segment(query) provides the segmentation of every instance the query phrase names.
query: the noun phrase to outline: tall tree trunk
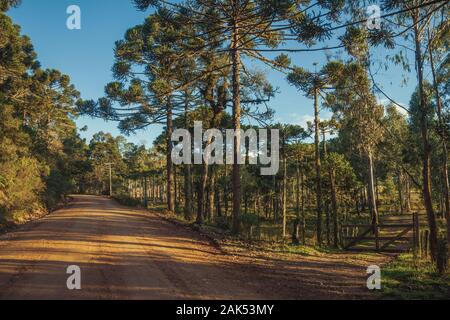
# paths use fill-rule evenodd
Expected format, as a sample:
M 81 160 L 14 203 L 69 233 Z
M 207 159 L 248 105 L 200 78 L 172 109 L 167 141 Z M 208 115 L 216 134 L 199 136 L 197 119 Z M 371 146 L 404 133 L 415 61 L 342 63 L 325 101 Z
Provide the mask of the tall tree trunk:
M 338 236 L 338 216 L 337 207 L 336 186 L 336 177 L 334 169 L 330 169 L 330 174 L 331 196 L 331 201 L 333 217 L 333 244 L 335 248 L 338 248 L 339 243 Z
M 380 203 L 379 202 L 379 187 L 378 178 L 375 171 L 377 170 L 374 168 L 375 190 L 376 200 L 376 204 Z
M 234 140 L 234 151 L 233 149 L 234 159 L 232 177 L 233 199 L 232 231 L 236 235 L 240 230 L 240 211 L 241 193 L 240 170 L 240 166 L 238 163 L 238 159 L 240 155 L 240 145 L 241 139 L 240 135 L 241 123 L 241 108 L 240 85 L 241 59 L 238 42 L 240 38 L 237 12 L 238 8 L 238 1 L 233 1 L 234 7 L 233 31 L 232 48 L 231 52 L 232 56 L 233 100 L 232 114 L 233 128 L 236 133 Z
M 202 170 L 200 180 L 198 186 L 198 197 L 197 202 L 198 200 L 196 223 L 201 225 L 204 221 L 204 206 L 205 192 L 207 184 L 208 174 L 208 165 L 205 160 L 202 165 Z
M 294 230 L 293 234 L 292 241 L 295 244 L 299 244 L 300 241 L 299 236 L 299 231 L 301 227 L 300 210 L 300 173 L 299 162 L 297 159 L 296 167 L 296 171 L 295 188 L 294 192 L 295 196 L 296 219 L 294 225 Z M 300 231 L 303 232 L 303 230 Z
M 428 223 L 430 231 L 430 254 L 433 262 L 437 262 L 437 227 L 435 214 L 433 208 L 432 200 L 431 173 L 431 163 L 430 156 L 431 148 L 429 139 L 428 120 L 428 110 L 426 102 L 423 79 L 423 62 L 421 48 L 421 38 L 419 29 L 417 24 L 419 17 L 419 10 L 417 9 L 413 15 L 415 42 L 415 52 L 416 66 L 418 78 L 420 102 L 419 104 L 420 116 L 420 127 L 423 146 L 422 164 L 423 191 L 422 189 L 424 204 L 427 215 Z
M 184 178 L 184 218 L 188 221 L 192 219 L 192 184 L 191 165 L 189 164 L 185 164 L 184 167 L 184 173 L 185 171 Z
M 319 130 L 320 120 L 319 116 L 318 93 L 318 89 L 316 86 L 314 89 L 314 111 L 315 119 L 314 123 L 315 129 L 315 156 L 316 178 L 316 205 L 317 217 L 316 221 L 317 235 L 317 240 L 319 247 L 322 243 L 322 201 L 321 178 L 321 170 L 320 147 L 320 134 Z
M 327 246 L 330 246 L 331 242 L 331 238 L 330 237 L 331 233 L 330 214 L 330 202 L 327 200 L 325 203 L 325 217 L 326 235 L 326 240 Z
M 301 224 L 302 234 L 301 232 L 302 241 L 303 245 L 305 245 L 306 237 L 306 224 L 305 205 L 305 178 L 303 170 L 303 168 L 302 167 L 300 172 L 301 186 Z
M 184 218 L 188 221 L 192 219 L 192 183 L 191 164 L 184 164 Z M 189 104 L 189 93 L 185 90 L 184 122 L 186 129 L 189 128 L 188 118 Z
M 397 185 L 399 200 L 400 213 L 403 215 L 404 213 L 404 201 L 403 196 L 402 177 L 402 173 L 401 169 L 398 169 L 397 176 Z
M 326 234 L 327 244 L 329 247 L 331 243 L 330 236 L 331 232 L 330 227 L 330 203 L 326 203 Z M 324 159 L 327 159 L 327 148 L 326 133 L 326 129 L 324 126 L 322 129 L 323 150 L 324 154 Z M 328 173 L 330 181 L 331 181 L 332 177 L 331 176 L 331 166 Z
M 410 181 L 410 177 L 408 176 L 406 176 L 405 183 L 405 209 L 407 213 L 410 213 L 411 211 L 411 198 Z
M 228 185 L 227 181 L 228 177 L 228 167 L 225 163 L 225 179 L 223 196 L 224 204 L 224 212 L 226 217 L 228 214 L 229 209 L 228 196 Z
M 444 197 L 444 208 L 445 216 L 447 224 L 447 235 L 448 243 L 447 247 L 450 257 L 450 201 L 449 188 L 448 165 L 448 155 L 447 140 L 445 126 L 442 115 L 442 100 L 440 96 L 438 84 L 436 78 L 435 66 L 434 63 L 433 48 L 432 44 L 429 44 L 429 57 L 433 79 L 433 87 L 435 95 L 437 110 L 439 133 L 441 137 L 442 149 L 442 180 Z
M 366 208 L 367 203 L 366 192 L 366 188 L 365 185 L 362 189 L 361 187 L 361 211 L 364 212 Z
M 171 102 L 169 97 L 169 101 L 167 103 L 167 134 L 166 138 L 167 150 L 166 158 L 167 174 L 167 207 L 169 212 L 174 212 L 174 207 L 173 186 L 173 176 L 172 169 L 173 171 L 172 154 L 172 143 L 171 139 L 173 131 L 173 114 Z
M 296 185 L 295 192 L 296 210 L 296 215 L 298 220 L 300 220 L 300 182 L 301 184 L 300 171 L 299 164 L 297 161 L 296 172 Z
M 277 224 L 278 222 L 278 189 L 277 184 L 276 177 L 274 174 L 272 181 L 273 179 L 273 191 L 272 202 L 273 214 L 273 218 L 274 224 Z
M 157 187 L 156 178 L 154 175 L 152 178 L 152 190 L 153 188 L 152 195 L 152 199 L 154 205 L 157 201 Z
M 215 175 L 214 170 L 215 169 L 211 168 L 210 177 L 209 175 L 208 192 L 208 206 L 207 211 L 208 217 L 211 222 L 214 220 L 214 213 L 215 193 Z
M 173 171 L 174 189 L 174 202 L 175 212 L 177 212 L 178 208 L 178 197 L 179 199 L 178 189 L 177 174 L 177 168 L 174 164 L 173 167 Z
M 222 213 L 221 198 L 220 188 L 218 186 L 216 189 L 216 203 L 217 215 L 218 217 L 222 217 Z
M 283 156 L 284 160 L 283 169 L 283 195 L 282 199 L 283 213 L 283 234 L 282 232 L 283 239 L 285 239 L 287 234 L 287 229 L 286 231 L 287 223 L 287 159 L 285 154 Z M 283 153 L 285 153 L 285 150 L 284 151 Z
M 376 198 L 374 182 L 374 169 L 373 156 L 372 151 L 368 151 L 368 160 L 369 178 L 368 187 L 370 204 L 371 216 L 372 220 L 373 232 L 374 233 L 377 238 L 378 236 L 379 228 L 378 230 L 379 220 L 376 199 Z M 377 239 L 376 244 L 377 249 L 379 249 L 379 244 Z
M 147 208 L 148 208 L 148 192 L 147 177 L 144 177 L 144 207 Z

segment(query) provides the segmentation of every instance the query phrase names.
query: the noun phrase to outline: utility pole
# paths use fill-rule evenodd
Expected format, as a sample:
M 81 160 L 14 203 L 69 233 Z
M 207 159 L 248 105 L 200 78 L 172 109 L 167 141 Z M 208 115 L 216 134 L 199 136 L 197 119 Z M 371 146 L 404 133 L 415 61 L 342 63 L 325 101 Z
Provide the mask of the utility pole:
M 111 198 L 113 194 L 112 191 L 112 167 L 113 163 L 106 163 L 105 165 L 109 166 L 109 195 Z

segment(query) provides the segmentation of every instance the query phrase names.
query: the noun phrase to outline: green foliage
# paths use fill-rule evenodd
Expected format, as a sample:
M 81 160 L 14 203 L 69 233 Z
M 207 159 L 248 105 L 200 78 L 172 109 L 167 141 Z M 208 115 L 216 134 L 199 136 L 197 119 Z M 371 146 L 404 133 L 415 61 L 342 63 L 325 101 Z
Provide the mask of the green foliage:
M 412 254 L 402 254 L 391 263 L 382 268 L 382 293 L 385 298 L 390 299 L 403 299 L 407 300 L 416 299 L 448 299 L 450 292 L 450 274 L 439 275 L 436 271 L 435 268 L 429 261 L 420 259 L 414 261 Z
M 27 37 L 20 35 L 20 28 L 11 21 L 4 13 L 0 13 L 0 56 L 1 60 L 0 69 L 0 151 L 0 219 L 15 222 L 23 222 L 52 208 L 60 201 L 62 195 L 69 193 L 72 189 L 72 174 L 71 170 L 73 155 L 77 152 L 76 148 L 69 148 L 70 141 L 78 138 L 74 125 L 75 110 L 74 106 L 80 95 L 71 84 L 69 77 L 56 70 L 47 70 L 41 69 L 30 41 Z M 18 1 L 1 1 L 0 10 L 5 10 L 11 5 L 18 4 Z
M 41 195 L 45 187 L 40 175 L 41 169 L 39 164 L 35 159 L 29 158 L 16 158 L 15 161 L 0 163 L 0 172 L 2 172 L 4 183 L 0 195 L 0 211 L 5 214 L 4 218 L 21 221 L 20 220 L 30 214 L 38 213 L 44 210 L 41 198 Z
M 243 227 L 248 228 L 252 226 L 256 226 L 259 225 L 260 221 L 260 219 L 257 215 L 253 214 L 245 214 L 245 213 L 241 215 L 241 223 L 245 226 Z
M 0 0 L 0 11 L 6 11 L 10 8 L 14 6 L 16 6 L 20 4 L 21 0 Z

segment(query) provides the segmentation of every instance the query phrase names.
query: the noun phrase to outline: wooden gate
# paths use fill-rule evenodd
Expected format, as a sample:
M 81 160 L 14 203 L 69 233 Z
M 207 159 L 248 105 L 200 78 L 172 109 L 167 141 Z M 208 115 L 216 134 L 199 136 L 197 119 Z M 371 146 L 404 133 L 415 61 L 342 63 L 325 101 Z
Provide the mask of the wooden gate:
M 414 212 L 411 223 L 393 223 L 379 224 L 376 226 L 369 224 L 347 224 L 342 226 L 344 234 L 343 237 L 345 250 L 360 251 L 394 252 L 403 252 L 413 248 L 417 248 L 419 243 L 419 221 L 418 214 Z

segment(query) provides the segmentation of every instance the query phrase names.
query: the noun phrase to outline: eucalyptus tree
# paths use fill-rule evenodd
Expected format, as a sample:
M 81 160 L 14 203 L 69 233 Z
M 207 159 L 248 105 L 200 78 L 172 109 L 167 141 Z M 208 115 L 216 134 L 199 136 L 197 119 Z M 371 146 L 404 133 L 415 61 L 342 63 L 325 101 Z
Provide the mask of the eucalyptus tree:
M 126 172 L 126 167 L 120 150 L 120 146 L 123 141 L 123 137 L 114 138 L 110 133 L 99 132 L 94 134 L 89 144 L 89 149 L 88 156 L 92 170 L 90 179 L 91 185 L 94 189 L 96 193 L 106 194 L 108 187 L 108 165 L 106 164 L 112 163 L 113 168 L 112 173 L 112 183 L 116 182 L 120 180 L 120 175 Z
M 448 136 L 446 122 L 445 106 L 441 91 L 442 85 L 448 82 L 449 79 L 442 75 L 439 71 L 444 68 L 449 57 L 448 50 L 450 30 L 449 15 L 449 10 L 442 10 L 440 16 L 439 14 L 432 16 L 427 29 L 426 43 L 428 48 L 427 56 L 430 66 L 432 77 L 432 84 L 435 97 L 436 112 L 437 118 L 437 131 L 441 141 L 442 154 L 441 157 L 441 178 L 443 186 L 443 195 L 445 215 L 447 222 L 447 239 L 450 239 L 450 190 L 448 172 Z M 440 63 L 440 68 L 436 68 L 436 63 Z M 450 244 L 448 248 L 450 253 Z
M 333 111 L 340 124 L 340 129 L 339 134 L 344 135 L 367 160 L 368 175 L 369 204 L 374 232 L 378 232 L 378 214 L 375 191 L 374 180 L 374 160 L 376 149 L 383 135 L 381 123 L 384 112 L 383 107 L 379 105 L 375 97 L 372 92 L 371 83 L 365 67 L 359 61 L 346 63 L 338 62 L 332 62 L 327 65 L 328 72 L 332 78 L 334 90 L 328 93 L 326 103 Z
M 430 129 L 428 121 L 430 110 L 427 106 L 427 100 L 424 81 L 425 64 L 427 49 L 431 45 L 433 51 L 433 43 L 428 43 L 429 38 L 427 36 L 442 28 L 448 29 L 448 18 L 437 25 L 432 24 L 443 15 L 448 15 L 449 5 L 448 1 L 434 1 L 424 2 L 416 0 L 412 1 L 385 0 L 383 3 L 385 11 L 389 13 L 399 11 L 403 12 L 395 16 L 394 20 L 389 26 L 385 26 L 385 34 L 390 37 L 395 31 L 404 37 L 404 45 L 397 50 L 402 51 L 405 47 L 410 49 L 414 53 L 415 67 L 417 77 L 419 100 L 420 126 L 420 130 L 422 142 L 422 194 L 430 231 L 430 251 L 433 262 L 437 260 L 437 227 L 435 213 L 433 208 L 432 193 L 431 160 L 431 155 L 432 149 L 430 141 Z M 434 29 L 429 33 L 430 28 Z M 412 48 L 407 47 L 410 44 Z
M 406 159 L 413 149 L 410 144 L 408 125 L 407 118 L 398 111 L 398 108 L 393 104 L 391 104 L 386 107 L 386 114 L 383 120 L 383 126 L 386 133 L 380 145 L 381 160 L 385 163 L 386 169 L 394 175 L 397 181 L 398 201 L 400 212 L 403 215 L 407 209 L 407 205 L 406 205 L 408 196 L 405 191 L 405 180 L 410 179 L 409 176 L 411 170 L 407 167 L 407 163 Z

